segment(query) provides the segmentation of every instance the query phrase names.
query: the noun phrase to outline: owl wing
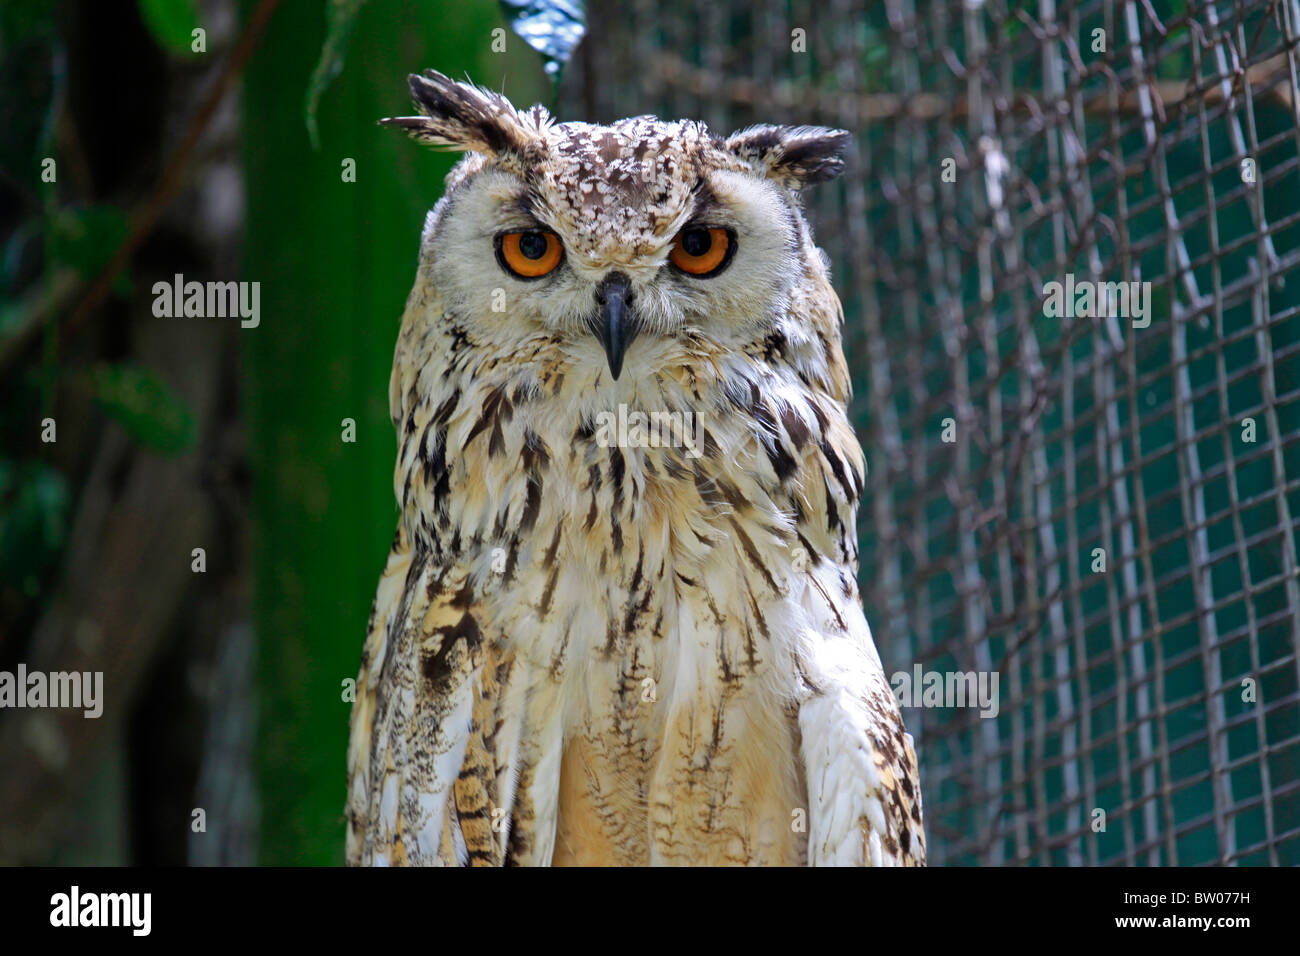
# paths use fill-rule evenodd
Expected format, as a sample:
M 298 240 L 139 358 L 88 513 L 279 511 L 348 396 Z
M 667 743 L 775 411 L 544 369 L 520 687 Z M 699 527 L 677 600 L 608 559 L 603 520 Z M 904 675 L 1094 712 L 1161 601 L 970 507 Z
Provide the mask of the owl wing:
M 820 667 L 823 682 L 801 705 L 798 718 L 801 735 L 801 749 L 809 798 L 809 865 L 915 866 L 925 864 L 925 848 L 919 780 L 912 738 L 904 730 L 895 697 L 886 681 L 860 609 L 844 608 L 848 632 L 827 639 L 821 651 L 835 660 Z
M 804 457 L 806 487 L 814 490 L 799 522 L 800 538 L 825 557 L 805 577 L 803 604 L 809 629 L 804 646 L 807 658 L 799 663 L 806 690 L 799 708 L 800 745 L 809 797 L 809 864 L 814 865 L 925 865 L 925 846 L 919 778 L 912 738 L 905 732 L 897 701 L 888 682 L 863 611 L 857 585 L 856 509 L 865 470 L 861 449 L 838 400 L 835 406 L 825 403 L 816 418 L 825 425 L 816 449 Z
M 492 828 L 499 776 L 493 743 L 502 683 L 509 678 L 510 662 L 483 640 L 480 611 L 472 599 L 465 567 L 434 562 L 426 550 L 412 550 L 402 529 L 398 530 L 371 612 L 352 713 L 349 743 L 346 858 L 349 865 L 493 865 L 501 862 L 505 840 Z

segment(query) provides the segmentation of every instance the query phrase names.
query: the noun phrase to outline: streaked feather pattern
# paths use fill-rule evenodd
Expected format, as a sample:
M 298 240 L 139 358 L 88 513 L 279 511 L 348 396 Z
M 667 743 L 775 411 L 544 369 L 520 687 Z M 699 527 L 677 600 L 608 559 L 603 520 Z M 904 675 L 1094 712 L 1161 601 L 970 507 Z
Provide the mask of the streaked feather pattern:
M 851 386 L 840 345 L 841 310 L 799 204 L 799 189 L 838 172 L 845 134 L 813 128 L 756 127 L 723 141 L 698 124 L 638 118 L 607 127 L 554 123 L 538 108 L 520 114 L 495 95 L 429 73 L 411 85 L 422 114 L 395 124 L 434 144 L 470 150 L 426 223 L 416 281 L 407 302 L 389 391 L 399 445 L 394 487 L 402 515 L 370 619 L 352 718 L 349 758 L 347 861 L 351 864 L 857 864 L 919 864 L 925 856 L 917 762 L 866 622 L 857 588 L 856 514 L 866 466 L 845 412 Z M 640 330 L 616 380 L 588 323 L 596 283 L 613 269 L 628 276 Z M 491 258 L 491 235 L 531 223 L 556 232 L 566 247 L 563 275 L 530 284 L 509 278 Z M 687 222 L 722 221 L 739 238 L 735 262 L 715 280 L 684 281 L 665 266 L 668 246 Z M 602 441 L 598 422 L 618 407 L 698 416 L 700 445 Z

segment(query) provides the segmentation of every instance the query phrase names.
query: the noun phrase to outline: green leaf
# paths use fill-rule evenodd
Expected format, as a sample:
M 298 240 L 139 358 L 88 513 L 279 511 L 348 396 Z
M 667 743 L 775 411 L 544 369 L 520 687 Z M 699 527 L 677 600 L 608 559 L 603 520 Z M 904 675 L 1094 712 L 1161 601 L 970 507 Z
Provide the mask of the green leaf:
M 127 217 L 123 211 L 114 207 L 103 206 L 76 210 L 62 210 L 49 219 L 49 251 L 55 265 L 65 265 L 74 269 L 87 280 L 93 280 L 108 263 L 125 238 L 129 227 Z M 129 275 L 124 269 L 115 280 L 114 290 L 122 294 L 130 293 L 131 286 Z
M 119 422 L 140 444 L 164 454 L 172 455 L 187 451 L 194 443 L 195 429 L 193 415 L 155 372 L 128 365 L 101 365 L 91 375 L 92 391 L 97 401 L 107 414 Z
M 0 581 L 18 586 L 31 597 L 39 590 L 39 582 L 55 563 L 65 540 L 70 497 L 67 481 L 61 473 L 43 462 L 16 463 L 0 459 Z
M 512 30 L 543 55 L 545 72 L 557 85 L 564 66 L 585 34 L 585 0 L 500 0 L 504 14 Z
M 309 82 L 304 105 L 305 121 L 313 148 L 319 149 L 319 134 L 316 116 L 320 99 L 325 90 L 342 71 L 346 51 L 357 16 L 366 0 L 327 0 L 327 31 L 320 55 Z
M 192 31 L 200 26 L 195 0 L 138 0 L 139 10 L 142 19 L 157 43 L 170 52 L 188 54 L 192 52 Z

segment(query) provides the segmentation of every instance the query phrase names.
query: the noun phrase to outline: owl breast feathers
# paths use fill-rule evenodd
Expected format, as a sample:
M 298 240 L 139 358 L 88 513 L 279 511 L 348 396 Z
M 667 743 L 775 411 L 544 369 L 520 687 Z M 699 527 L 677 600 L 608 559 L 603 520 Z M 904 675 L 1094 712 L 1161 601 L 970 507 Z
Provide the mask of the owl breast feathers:
M 607 126 L 554 122 L 541 107 L 519 112 L 499 95 L 431 73 L 410 78 L 419 116 L 386 120 L 428 144 L 466 151 L 424 227 L 417 276 L 405 308 L 390 385 L 390 412 L 400 440 L 394 487 L 402 514 L 370 617 L 350 729 L 347 862 L 374 865 L 921 864 L 926 856 L 916 759 L 860 605 L 855 523 L 865 461 L 845 413 L 850 384 L 841 348 L 842 312 L 800 206 L 799 189 L 838 174 L 848 134 L 822 128 L 758 126 L 721 139 L 700 124 L 635 117 Z

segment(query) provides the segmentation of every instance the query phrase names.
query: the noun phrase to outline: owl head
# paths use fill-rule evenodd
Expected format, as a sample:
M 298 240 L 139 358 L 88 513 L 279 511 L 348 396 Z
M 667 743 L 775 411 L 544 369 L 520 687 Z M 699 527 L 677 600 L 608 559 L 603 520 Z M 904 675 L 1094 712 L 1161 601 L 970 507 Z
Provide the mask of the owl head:
M 502 96 L 430 71 L 409 81 L 419 115 L 382 120 L 431 145 L 470 153 L 448 175 L 446 195 L 429 215 L 422 240 L 421 270 L 441 298 L 441 305 L 479 344 L 506 354 L 541 335 L 560 345 L 574 380 L 596 387 L 643 378 L 680 359 L 684 339 L 706 343 L 723 356 L 778 333 L 797 338 L 808 330 L 783 329 L 804 299 L 829 290 L 823 257 L 814 246 L 798 200 L 801 188 L 838 175 L 849 134 L 819 127 L 755 126 L 722 138 L 699 123 L 638 116 L 607 125 L 556 123 L 541 106 L 519 111 Z

